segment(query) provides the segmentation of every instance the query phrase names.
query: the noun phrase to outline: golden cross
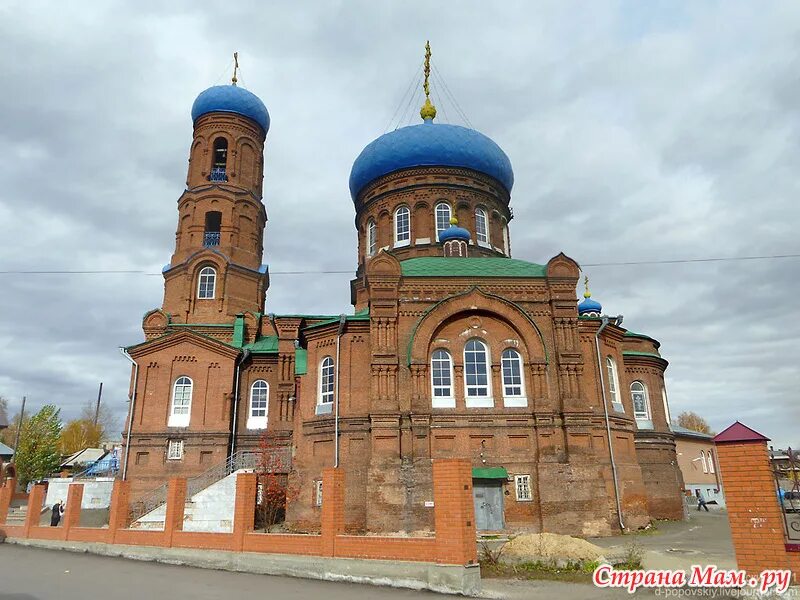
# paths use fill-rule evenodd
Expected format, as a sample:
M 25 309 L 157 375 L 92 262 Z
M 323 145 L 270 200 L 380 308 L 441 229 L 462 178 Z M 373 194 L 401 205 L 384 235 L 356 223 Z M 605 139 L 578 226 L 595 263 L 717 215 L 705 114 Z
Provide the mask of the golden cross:
M 238 52 L 234 52 L 234 69 L 232 79 L 232 85 L 237 85 L 237 71 L 239 67 L 238 60 Z
M 436 115 L 436 109 L 430 100 L 430 89 L 429 84 L 431 51 L 429 41 L 426 41 L 426 49 L 424 65 L 424 79 L 423 88 L 425 95 L 425 102 L 420 111 L 420 114 L 423 120 L 432 121 Z

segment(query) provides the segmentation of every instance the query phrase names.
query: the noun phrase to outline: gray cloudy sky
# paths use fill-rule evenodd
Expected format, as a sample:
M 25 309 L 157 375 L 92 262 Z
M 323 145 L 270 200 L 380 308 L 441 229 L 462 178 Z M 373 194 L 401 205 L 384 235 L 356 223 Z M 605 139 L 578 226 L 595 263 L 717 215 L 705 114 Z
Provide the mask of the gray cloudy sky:
M 3 150 L 0 213 L 5 241 L 0 247 L 0 270 L 138 269 L 157 274 L 170 257 L 192 132 L 189 111 L 196 94 L 228 79 L 231 52 L 239 50 L 243 85 L 264 99 L 273 120 L 267 143 L 264 197 L 268 212 L 265 259 L 272 271 L 356 268 L 356 236 L 347 184 L 351 163 L 363 147 L 386 129 L 422 59 L 424 39 L 431 38 L 435 65 L 474 127 L 492 137 L 509 155 L 516 171 L 511 229 L 513 256 L 541 263 L 562 250 L 582 263 L 797 253 L 800 69 L 800 3 L 796 2 L 467 2 L 100 2 L 80 4 L 24 0 L 0 4 L 0 140 Z M 800 328 L 796 315 L 798 258 L 717 263 L 589 267 L 593 292 L 610 314 L 624 313 L 626 327 L 657 337 L 670 364 L 667 383 L 673 414 L 689 408 L 705 416 L 718 432 L 737 418 L 783 444 L 800 445 L 796 349 Z M 141 341 L 141 315 L 163 299 L 160 275 L 0 275 L 0 391 L 16 409 L 24 393 L 33 408 L 56 401 L 67 417 L 75 416 L 103 380 L 106 401 L 123 420 L 130 369 L 116 347 Z M 348 275 L 275 276 L 267 298 L 269 312 L 337 312 L 349 310 Z M 439 90 L 440 119 L 462 124 Z M 402 124 L 410 123 L 419 104 L 416 98 Z

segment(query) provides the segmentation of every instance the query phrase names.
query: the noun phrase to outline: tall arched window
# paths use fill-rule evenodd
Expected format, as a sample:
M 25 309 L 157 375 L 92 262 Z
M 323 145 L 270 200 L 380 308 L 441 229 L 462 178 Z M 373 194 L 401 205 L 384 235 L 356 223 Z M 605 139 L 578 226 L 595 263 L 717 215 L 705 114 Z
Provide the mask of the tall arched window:
M 327 405 L 333 403 L 334 399 L 334 386 L 335 378 L 334 361 L 330 356 L 326 356 L 320 363 L 319 380 L 319 399 L 318 403 Z
M 432 396 L 432 407 L 455 408 L 455 400 L 453 390 L 453 378 L 452 359 L 448 351 L 443 349 L 437 349 L 432 353 L 431 364 Z
M 441 202 L 436 205 L 435 210 L 436 232 L 436 241 L 439 241 L 439 234 L 443 231 L 449 228 L 451 216 L 451 207 L 445 202 Z
M 207 266 L 200 270 L 198 281 L 198 299 L 213 299 L 215 296 L 216 272 L 214 268 Z
M 706 456 L 705 451 L 701 450 L 700 455 L 700 459 L 703 472 L 704 473 L 708 473 L 708 469 L 706 461 Z
M 212 165 L 209 177 L 209 180 L 214 181 L 227 181 L 226 171 L 227 161 L 228 143 L 226 138 L 222 137 L 218 137 L 214 142 L 213 146 Z
M 486 210 L 478 206 L 475 211 L 475 231 L 477 243 L 484 246 L 490 246 L 489 231 L 488 218 Z
M 472 339 L 467 342 L 464 351 L 464 370 L 466 407 L 490 407 L 494 405 L 491 396 L 491 382 L 489 376 L 489 367 L 490 363 L 488 347 L 482 340 Z
M 707 455 L 707 460 L 709 473 L 713 474 L 715 473 L 714 456 L 713 451 L 709 449 Z
M 668 426 L 671 430 L 671 418 L 666 391 L 663 385 L 661 391 L 665 417 Z
M 250 391 L 250 405 L 247 423 L 247 429 L 263 429 L 267 428 L 268 410 L 269 386 L 265 380 L 257 380 L 252 385 Z
M 394 215 L 394 247 L 410 245 L 411 236 L 410 210 L 407 206 L 402 206 L 397 208 Z
M 505 406 L 527 406 L 524 384 L 523 363 L 520 353 L 511 347 L 503 351 L 501 359 L 503 390 L 504 402 Z
M 606 360 L 608 376 L 608 384 L 610 399 L 615 410 L 619 412 L 624 412 L 624 410 L 619 392 L 619 381 L 616 363 L 614 359 L 609 355 Z
M 649 400 L 646 386 L 641 381 L 634 381 L 630 387 L 634 416 L 638 420 L 650 420 Z
M 369 219 L 367 226 L 367 256 L 374 256 L 377 250 L 377 227 L 376 223 L 374 219 Z
M 504 253 L 506 256 L 510 256 L 510 244 L 509 229 L 508 225 L 505 221 L 502 226 L 503 238 L 503 243 Z
M 167 426 L 172 427 L 185 427 L 189 425 L 193 385 L 192 380 L 188 377 L 182 376 L 177 378 L 174 384 Z

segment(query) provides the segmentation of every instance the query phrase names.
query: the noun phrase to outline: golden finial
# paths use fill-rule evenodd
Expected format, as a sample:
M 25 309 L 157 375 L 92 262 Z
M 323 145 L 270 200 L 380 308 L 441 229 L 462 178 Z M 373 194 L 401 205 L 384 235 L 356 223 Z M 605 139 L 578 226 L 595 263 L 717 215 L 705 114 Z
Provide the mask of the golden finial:
M 425 95 L 425 102 L 419 113 L 424 121 L 433 120 L 436 115 L 436 109 L 430 100 L 430 88 L 429 84 L 431 51 L 429 41 L 426 41 L 426 49 L 424 65 L 424 79 L 423 88 Z
M 239 67 L 238 60 L 238 52 L 234 52 L 234 69 L 232 79 L 232 85 L 235 86 L 237 85 L 237 71 Z
M 449 223 L 452 225 L 458 225 L 458 220 L 456 216 L 452 216 L 449 220 Z
M 584 281 L 585 285 L 585 289 L 584 298 L 588 298 L 587 299 L 591 297 L 591 294 L 589 288 L 589 280 L 588 276 L 585 276 L 585 280 Z

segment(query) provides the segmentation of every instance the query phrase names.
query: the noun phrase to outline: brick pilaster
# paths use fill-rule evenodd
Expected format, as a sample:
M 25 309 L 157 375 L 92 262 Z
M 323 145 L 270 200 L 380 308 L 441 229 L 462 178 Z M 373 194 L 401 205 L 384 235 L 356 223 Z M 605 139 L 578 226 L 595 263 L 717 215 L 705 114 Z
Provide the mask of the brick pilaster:
M 33 486 L 29 495 L 28 500 L 27 512 L 24 524 L 24 537 L 30 537 L 30 531 L 33 526 L 38 526 L 41 514 L 43 502 L 45 497 L 45 487 L 42 483 Z
M 63 523 L 64 531 L 64 539 L 68 539 L 69 531 L 72 527 L 78 527 L 80 522 L 81 506 L 84 489 L 84 484 L 73 484 L 69 484 Z
M 0 490 L 0 525 L 6 522 L 10 506 L 13 499 L 14 492 L 16 488 L 16 480 L 12 478 L 6 480 Z
M 238 473 L 236 480 L 235 505 L 234 511 L 233 534 L 233 551 L 242 551 L 244 546 L 244 538 L 247 533 L 253 531 L 254 527 L 256 495 L 257 489 L 257 477 L 255 473 Z
M 173 533 L 176 531 L 181 531 L 183 523 L 186 498 L 186 478 L 171 478 L 168 483 L 166 510 L 164 529 L 164 545 L 171 548 Z
M 433 461 L 433 479 L 437 559 L 438 563 L 464 565 L 477 564 L 477 548 L 472 485 L 472 468 L 469 460 L 459 459 L 442 459 Z
M 130 483 L 117 478 L 113 485 L 109 517 L 108 543 L 114 543 L 117 531 L 128 526 Z
M 335 544 L 336 536 L 344 532 L 344 473 L 342 469 L 334 468 L 327 468 L 323 470 L 321 520 L 322 556 L 335 556 Z

